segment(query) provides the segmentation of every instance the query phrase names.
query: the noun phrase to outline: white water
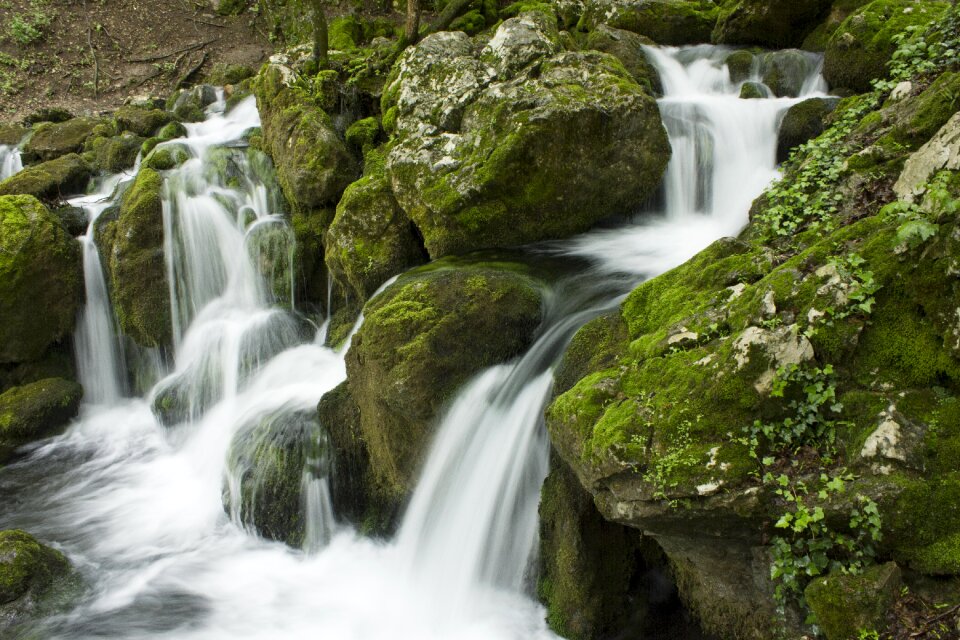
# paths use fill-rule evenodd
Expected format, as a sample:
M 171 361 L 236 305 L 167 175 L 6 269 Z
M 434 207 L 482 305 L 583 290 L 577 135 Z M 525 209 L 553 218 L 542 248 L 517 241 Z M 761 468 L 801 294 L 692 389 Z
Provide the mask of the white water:
M 18 146 L 0 145 L 0 181 L 4 180 L 19 172 L 23 168 L 20 149 Z
M 667 97 L 660 101 L 674 147 L 661 216 L 652 222 L 590 234 L 570 243 L 568 252 L 594 260 L 601 270 L 632 273 L 628 283 L 615 291 L 591 295 L 603 282 L 584 279 L 548 294 L 545 327 L 539 340 L 521 360 L 484 371 L 463 389 L 441 421 L 436 440 L 395 541 L 366 540 L 335 520 L 323 471 L 330 461 L 312 460 L 304 484 L 309 521 L 305 554 L 255 537 L 236 509 L 225 514 L 222 492 L 237 496 L 240 478 L 227 464 L 231 440 L 266 416 L 312 410 L 322 395 L 346 378 L 342 354 L 321 346 L 292 312 L 292 290 L 284 292 L 282 222 L 274 214 L 271 191 L 241 154 L 232 158 L 242 177 L 233 183 L 213 171 L 208 155 L 260 122 L 250 100 L 224 117 L 215 105 L 208 121 L 188 127 L 191 160 L 166 176 L 164 220 L 176 341 L 172 370 L 151 396 L 175 389 L 187 408 L 173 428 L 159 426 L 146 399 L 112 397 L 108 374 L 82 374 L 99 406 L 89 406 L 68 433 L 45 443 L 26 460 L 0 472 L 0 483 L 21 502 L 0 512 L 1 527 L 20 526 L 63 547 L 90 584 L 87 597 L 71 612 L 48 619 L 44 637 L 203 640 L 316 640 L 522 640 L 554 637 L 544 624 L 544 610 L 529 597 L 531 561 L 536 553 L 538 491 L 546 474 L 548 448 L 541 415 L 550 393 L 552 364 L 573 331 L 641 279 L 675 266 L 716 238 L 737 232 L 745 223 L 749 202 L 775 175 L 776 120 L 794 100 L 738 101 L 713 48 L 696 51 L 650 51 L 663 76 Z M 93 307 L 101 306 L 92 262 L 87 277 Z M 261 230 L 280 227 L 264 244 Z

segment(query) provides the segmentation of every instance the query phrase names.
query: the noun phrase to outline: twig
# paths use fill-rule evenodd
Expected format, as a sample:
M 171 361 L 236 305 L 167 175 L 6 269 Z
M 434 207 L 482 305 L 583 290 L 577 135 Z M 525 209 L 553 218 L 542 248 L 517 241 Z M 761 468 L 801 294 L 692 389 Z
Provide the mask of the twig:
M 92 41 L 92 28 L 88 27 L 87 36 L 87 40 L 94 62 L 94 96 L 97 100 L 99 96 L 99 65 L 97 56 Z
M 129 59 L 125 62 L 132 63 L 142 63 L 158 61 L 178 54 L 193 51 L 205 47 L 217 41 L 220 38 L 216 38 L 200 43 L 196 43 L 169 53 L 161 55 L 144 58 L 134 59 Z
M 188 19 L 196 23 L 207 25 L 219 28 L 226 28 L 227 25 L 210 22 L 188 16 Z
M 178 81 L 175 88 L 182 88 L 195 73 L 197 73 L 206 61 L 208 53 L 204 51 L 198 63 L 188 70 Z

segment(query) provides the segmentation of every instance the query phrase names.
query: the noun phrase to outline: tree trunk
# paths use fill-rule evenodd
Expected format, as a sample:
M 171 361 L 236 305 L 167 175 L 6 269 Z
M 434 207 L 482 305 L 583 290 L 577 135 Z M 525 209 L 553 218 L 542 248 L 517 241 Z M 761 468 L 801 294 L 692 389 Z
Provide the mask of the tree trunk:
M 313 35 L 313 49 L 312 56 L 321 68 L 327 67 L 329 61 L 328 54 L 328 27 L 327 20 L 322 0 L 311 0 Z
M 420 0 L 407 0 L 407 9 L 404 38 L 404 42 L 406 46 L 410 46 L 416 44 L 419 39 L 420 17 L 421 11 Z

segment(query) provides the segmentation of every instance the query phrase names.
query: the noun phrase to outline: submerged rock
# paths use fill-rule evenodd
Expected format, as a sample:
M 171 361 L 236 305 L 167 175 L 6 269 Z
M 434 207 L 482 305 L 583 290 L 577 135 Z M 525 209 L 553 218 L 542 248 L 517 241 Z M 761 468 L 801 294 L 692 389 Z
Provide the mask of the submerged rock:
M 439 265 L 407 275 L 368 303 L 364 309 L 365 319 L 346 357 L 350 393 L 359 407 L 361 431 L 369 449 L 371 468 L 385 495 L 402 498 L 411 488 L 432 436 L 432 428 L 442 407 L 462 384 L 484 367 L 513 358 L 529 345 L 540 320 L 540 297 L 536 282 L 517 267 L 517 272 L 500 267 Z
M 7 390 L 0 395 L 0 464 L 12 458 L 16 448 L 30 442 L 54 435 L 65 427 L 70 420 L 76 416 L 83 393 L 81 386 L 75 382 L 57 378 L 49 378 Z
M 384 95 L 383 107 L 388 114 L 396 107 L 396 135 L 386 164 L 397 201 L 419 229 L 431 258 L 486 247 L 502 247 L 574 234 L 613 214 L 629 212 L 657 187 L 671 152 L 655 101 L 613 56 L 597 52 L 563 52 L 555 23 L 543 13 L 532 12 L 504 22 L 488 44 L 479 51 L 464 33 L 434 33 L 404 54 Z
M 0 318 L 0 364 L 39 359 L 51 344 L 58 341 L 71 332 L 84 294 L 80 244 L 67 233 L 60 221 L 42 204 L 31 196 L 2 196 L 0 200 Z
M 0 631 L 9 630 L 19 624 L 50 609 L 50 602 L 70 579 L 71 569 L 70 564 L 63 554 L 41 543 L 25 531 L 19 530 L 0 531 Z

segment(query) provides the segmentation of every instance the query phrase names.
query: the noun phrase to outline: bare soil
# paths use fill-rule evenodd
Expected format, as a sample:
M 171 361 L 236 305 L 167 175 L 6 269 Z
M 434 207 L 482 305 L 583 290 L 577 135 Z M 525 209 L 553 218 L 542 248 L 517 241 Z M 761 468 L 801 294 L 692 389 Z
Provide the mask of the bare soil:
M 257 68 L 273 51 L 261 17 L 251 10 L 234 17 L 217 16 L 207 2 L 184 0 L 0 0 L 0 121 L 16 121 L 43 107 L 63 107 L 75 115 L 96 114 L 114 109 L 131 96 L 167 97 L 184 81 L 202 78 L 218 63 L 239 64 Z M 32 34 L 37 36 L 31 43 L 22 42 Z M 23 24 L 36 24 L 34 33 Z

